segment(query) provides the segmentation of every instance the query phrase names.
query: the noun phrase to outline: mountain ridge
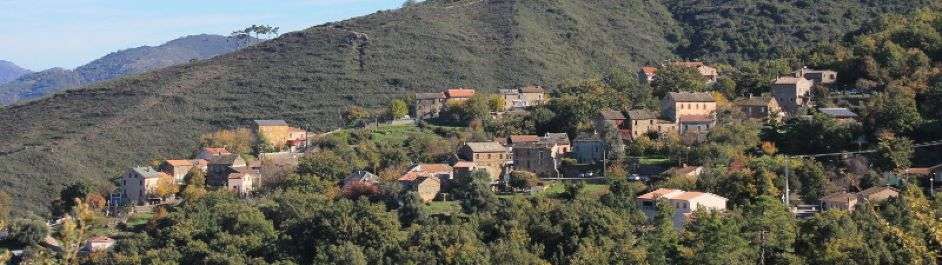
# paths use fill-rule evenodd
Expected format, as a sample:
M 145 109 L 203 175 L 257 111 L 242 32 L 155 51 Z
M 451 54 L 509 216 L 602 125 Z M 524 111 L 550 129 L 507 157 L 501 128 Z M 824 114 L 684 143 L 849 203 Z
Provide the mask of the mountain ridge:
M 0 85 L 7 83 L 27 74 L 32 73 L 32 71 L 19 66 L 12 62 L 3 60 L 0 60 Z
M 144 46 L 116 51 L 71 70 L 57 67 L 30 74 L 25 75 L 0 86 L 0 105 L 9 105 L 21 100 L 26 101 L 36 99 L 63 90 L 72 89 L 102 81 L 113 79 L 122 76 L 142 73 L 147 71 L 169 66 L 188 62 L 195 59 L 200 60 L 237 50 L 255 42 L 254 39 L 243 39 L 207 34 L 184 36 L 157 46 Z

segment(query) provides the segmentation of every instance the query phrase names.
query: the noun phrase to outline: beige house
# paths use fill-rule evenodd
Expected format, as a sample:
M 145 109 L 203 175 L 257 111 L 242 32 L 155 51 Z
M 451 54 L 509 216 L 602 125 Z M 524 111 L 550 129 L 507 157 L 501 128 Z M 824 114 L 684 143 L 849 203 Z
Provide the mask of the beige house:
M 805 67 L 793 73 L 795 78 L 802 77 L 806 79 L 810 80 L 817 84 L 827 85 L 833 83 L 837 81 L 837 72 L 830 70 L 816 70 Z
M 707 83 L 712 83 L 716 82 L 718 77 L 718 73 L 717 69 L 706 65 L 702 62 L 672 62 L 671 65 L 679 67 L 694 68 L 706 79 Z
M 725 211 L 727 202 L 726 198 L 711 193 L 688 191 L 662 188 L 642 195 L 636 198 L 637 203 L 639 204 L 642 210 L 650 219 L 657 213 L 656 204 L 659 200 L 663 200 L 671 204 L 675 210 L 674 219 L 674 228 L 681 229 L 690 217 L 692 213 L 698 210 L 715 211 Z
M 754 97 L 750 95 L 748 98 L 737 100 L 735 103 L 739 110 L 745 114 L 748 118 L 761 120 L 772 119 L 780 120 L 784 115 L 778 102 L 775 97 L 766 96 Z
M 717 107 L 717 103 L 711 94 L 706 92 L 670 92 L 662 101 L 662 116 L 666 118 L 672 119 L 677 126 L 678 132 L 682 134 L 690 133 L 699 134 L 704 134 L 710 130 L 715 124 L 715 115 Z
M 398 179 L 401 185 L 406 189 L 411 190 L 416 192 L 424 202 L 429 202 L 433 200 L 441 190 L 447 186 L 447 183 L 454 179 L 454 168 L 446 164 L 418 164 L 411 169 Z
M 505 166 L 512 158 L 508 149 L 499 143 L 493 142 L 471 142 L 467 143 L 458 150 L 458 158 L 475 163 L 477 169 L 486 169 L 493 181 L 497 182 L 502 174 Z
M 85 241 L 83 248 L 82 246 L 82 251 L 89 252 L 95 252 L 106 251 L 110 249 L 115 245 L 116 241 L 111 238 L 103 236 L 94 236 Z
M 255 131 L 257 136 L 273 146 L 277 149 L 293 149 L 302 147 L 306 145 L 307 137 L 307 132 L 302 129 L 290 127 L 286 121 L 282 120 L 254 120 L 257 126 Z
M 521 99 L 525 102 L 527 107 L 536 106 L 545 104 L 548 98 L 546 94 L 546 90 L 541 86 L 526 86 L 518 89 Z
M 678 131 L 677 126 L 674 122 L 665 120 L 659 118 L 657 113 L 652 111 L 641 109 L 628 111 L 626 126 L 632 139 L 643 136 L 649 133 L 657 133 L 662 134 L 675 133 Z
M 159 172 L 150 167 L 134 167 L 122 177 L 122 196 L 125 203 L 136 205 L 148 204 L 153 201 L 160 200 L 153 195 L 156 192 L 159 180 L 163 176 L 167 176 L 166 173 Z
M 803 77 L 781 77 L 775 80 L 774 80 L 772 89 L 773 95 L 782 109 L 788 116 L 795 116 L 801 108 L 808 107 L 812 104 L 811 91 L 812 93 L 813 82 Z
M 241 197 L 245 197 L 248 196 L 257 189 L 260 184 L 260 174 L 259 170 L 246 167 L 237 167 L 232 169 L 233 172 L 228 175 L 226 185 L 228 190 L 237 194 Z
M 197 168 L 203 171 L 207 171 L 208 165 L 208 161 L 201 159 L 194 159 L 192 160 L 166 160 L 158 166 L 158 170 L 172 176 L 178 184 L 183 184 L 185 177 L 193 168 Z

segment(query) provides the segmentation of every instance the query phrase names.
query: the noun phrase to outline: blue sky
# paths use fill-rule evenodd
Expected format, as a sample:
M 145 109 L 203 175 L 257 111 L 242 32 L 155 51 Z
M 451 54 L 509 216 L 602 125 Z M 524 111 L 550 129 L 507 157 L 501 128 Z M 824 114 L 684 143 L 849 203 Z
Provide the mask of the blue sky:
M 326 22 L 369 14 L 379 10 L 399 8 L 404 0 L 162 0 L 0 0 L 0 50 L 0 60 L 7 60 L 35 71 L 55 67 L 74 68 L 114 51 L 146 45 L 154 46 L 182 36 L 205 33 L 226 35 L 237 29 L 254 24 L 266 24 L 281 27 L 280 33 L 299 30 Z

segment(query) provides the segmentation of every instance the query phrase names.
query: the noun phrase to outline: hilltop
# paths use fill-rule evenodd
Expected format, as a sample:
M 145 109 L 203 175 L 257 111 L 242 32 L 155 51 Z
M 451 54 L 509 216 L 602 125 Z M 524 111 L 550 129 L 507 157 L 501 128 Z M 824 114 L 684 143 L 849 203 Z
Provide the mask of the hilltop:
M 179 38 L 158 46 L 145 46 L 117 51 L 72 70 L 60 68 L 53 68 L 35 73 L 22 75 L 5 83 L 0 80 L 0 102 L 3 106 L 19 101 L 33 100 L 60 91 L 74 88 L 127 75 L 137 74 L 152 70 L 208 58 L 235 51 L 256 41 L 249 39 L 240 39 L 216 35 L 201 34 Z
M 5 83 L 16 79 L 23 75 L 31 73 L 32 71 L 23 68 L 11 62 L 3 60 L 0 60 L 0 85 Z
M 672 14 L 681 8 L 676 1 L 616 0 L 582 1 L 516 0 L 493 0 L 485 1 L 427 1 L 417 6 L 316 26 L 222 56 L 104 82 L 0 110 L 0 187 L 15 197 L 19 206 L 36 206 L 45 202 L 65 184 L 83 180 L 106 186 L 129 166 L 145 163 L 151 159 L 186 156 L 197 144 L 198 135 L 215 129 L 239 127 L 256 118 L 281 118 L 310 130 L 326 130 L 340 126 L 339 112 L 348 105 L 377 106 L 392 98 L 419 91 L 435 91 L 448 86 L 472 86 L 486 91 L 528 84 L 555 85 L 581 79 L 599 77 L 617 68 L 633 69 L 640 65 L 688 55 L 689 37 L 702 21 Z M 820 1 L 843 5 L 860 13 L 844 14 L 860 21 L 873 16 L 877 9 L 852 8 L 872 5 L 856 1 Z M 755 28 L 742 34 L 756 37 L 775 29 Z M 730 55 L 753 43 L 733 43 L 739 48 L 723 50 Z M 807 21 L 812 26 L 828 26 L 836 20 Z M 837 37 L 824 33 L 807 42 L 824 41 Z M 706 35 L 714 43 L 726 39 L 721 35 Z M 904 10 L 921 5 L 915 2 Z M 753 16 L 779 16 L 765 13 Z

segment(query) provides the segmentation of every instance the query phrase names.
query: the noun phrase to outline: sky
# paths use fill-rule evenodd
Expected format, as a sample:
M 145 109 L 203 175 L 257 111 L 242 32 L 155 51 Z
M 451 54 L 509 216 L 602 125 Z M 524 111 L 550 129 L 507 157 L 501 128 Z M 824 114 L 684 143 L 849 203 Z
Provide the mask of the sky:
M 115 51 L 147 45 L 154 46 L 184 36 L 204 33 L 226 35 L 237 29 L 256 24 L 280 27 L 279 33 L 301 30 L 319 24 L 370 14 L 376 11 L 399 8 L 405 0 L 175 0 L 0 0 L 0 50 L 0 60 L 10 61 L 22 67 L 37 71 L 55 67 L 71 69 Z

